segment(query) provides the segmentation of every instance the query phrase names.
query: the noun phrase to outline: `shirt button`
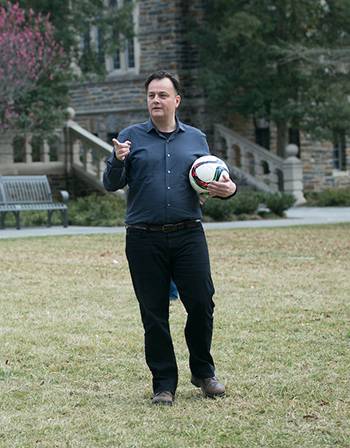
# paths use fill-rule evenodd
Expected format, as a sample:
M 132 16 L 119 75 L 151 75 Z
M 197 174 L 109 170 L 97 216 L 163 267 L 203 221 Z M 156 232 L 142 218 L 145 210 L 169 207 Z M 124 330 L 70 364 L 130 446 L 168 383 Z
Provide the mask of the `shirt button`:
M 166 204 L 169 206 L 167 207 L 170 207 L 170 203 Z
M 168 174 L 172 173 L 170 172 L 172 171 L 168 170 Z
M 170 154 L 167 154 L 168 157 L 170 157 Z
M 167 189 L 170 190 L 171 188 L 172 187 L 168 186 Z

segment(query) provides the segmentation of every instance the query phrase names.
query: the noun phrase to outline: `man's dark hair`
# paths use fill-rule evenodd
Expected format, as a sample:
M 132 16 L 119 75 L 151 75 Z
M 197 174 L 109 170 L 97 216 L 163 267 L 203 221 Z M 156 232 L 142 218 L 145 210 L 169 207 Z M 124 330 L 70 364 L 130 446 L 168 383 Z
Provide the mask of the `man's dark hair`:
M 170 79 L 174 87 L 177 94 L 180 94 L 180 84 L 178 80 L 175 76 L 168 72 L 159 70 L 153 73 L 149 76 L 145 82 L 145 86 L 146 92 L 147 92 L 149 84 L 155 79 L 160 80 L 166 78 Z

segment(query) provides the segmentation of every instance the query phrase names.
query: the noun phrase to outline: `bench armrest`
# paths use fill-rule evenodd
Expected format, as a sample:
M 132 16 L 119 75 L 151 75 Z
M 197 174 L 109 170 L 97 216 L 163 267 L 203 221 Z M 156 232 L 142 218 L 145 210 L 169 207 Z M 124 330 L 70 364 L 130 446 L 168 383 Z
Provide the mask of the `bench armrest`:
M 68 202 L 69 198 L 69 193 L 65 190 L 60 190 L 60 194 L 62 199 L 65 204 Z

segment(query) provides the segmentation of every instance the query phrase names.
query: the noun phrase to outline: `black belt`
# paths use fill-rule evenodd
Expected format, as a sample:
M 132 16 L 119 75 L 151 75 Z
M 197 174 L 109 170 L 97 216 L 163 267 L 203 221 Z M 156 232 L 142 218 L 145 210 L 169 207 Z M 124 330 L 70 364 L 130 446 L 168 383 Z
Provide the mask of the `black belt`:
M 156 225 L 150 224 L 128 224 L 126 225 L 126 229 L 130 228 L 133 229 L 138 229 L 148 231 L 174 232 L 179 230 L 197 227 L 201 224 L 201 221 L 198 219 L 199 220 L 185 221 L 172 224 Z

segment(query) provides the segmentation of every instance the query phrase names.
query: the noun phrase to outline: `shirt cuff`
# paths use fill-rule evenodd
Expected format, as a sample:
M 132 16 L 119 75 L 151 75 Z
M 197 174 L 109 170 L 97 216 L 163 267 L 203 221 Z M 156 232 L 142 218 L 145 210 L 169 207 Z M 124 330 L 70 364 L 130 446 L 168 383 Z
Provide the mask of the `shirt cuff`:
M 124 167 L 125 164 L 124 161 L 118 160 L 115 155 L 115 154 L 114 150 L 113 153 L 109 159 L 109 163 L 110 162 L 112 167 L 115 168 L 119 168 Z
M 223 200 L 227 200 L 235 196 L 238 190 L 238 186 L 236 183 L 236 189 L 234 193 L 229 196 L 225 197 L 217 197 Z

